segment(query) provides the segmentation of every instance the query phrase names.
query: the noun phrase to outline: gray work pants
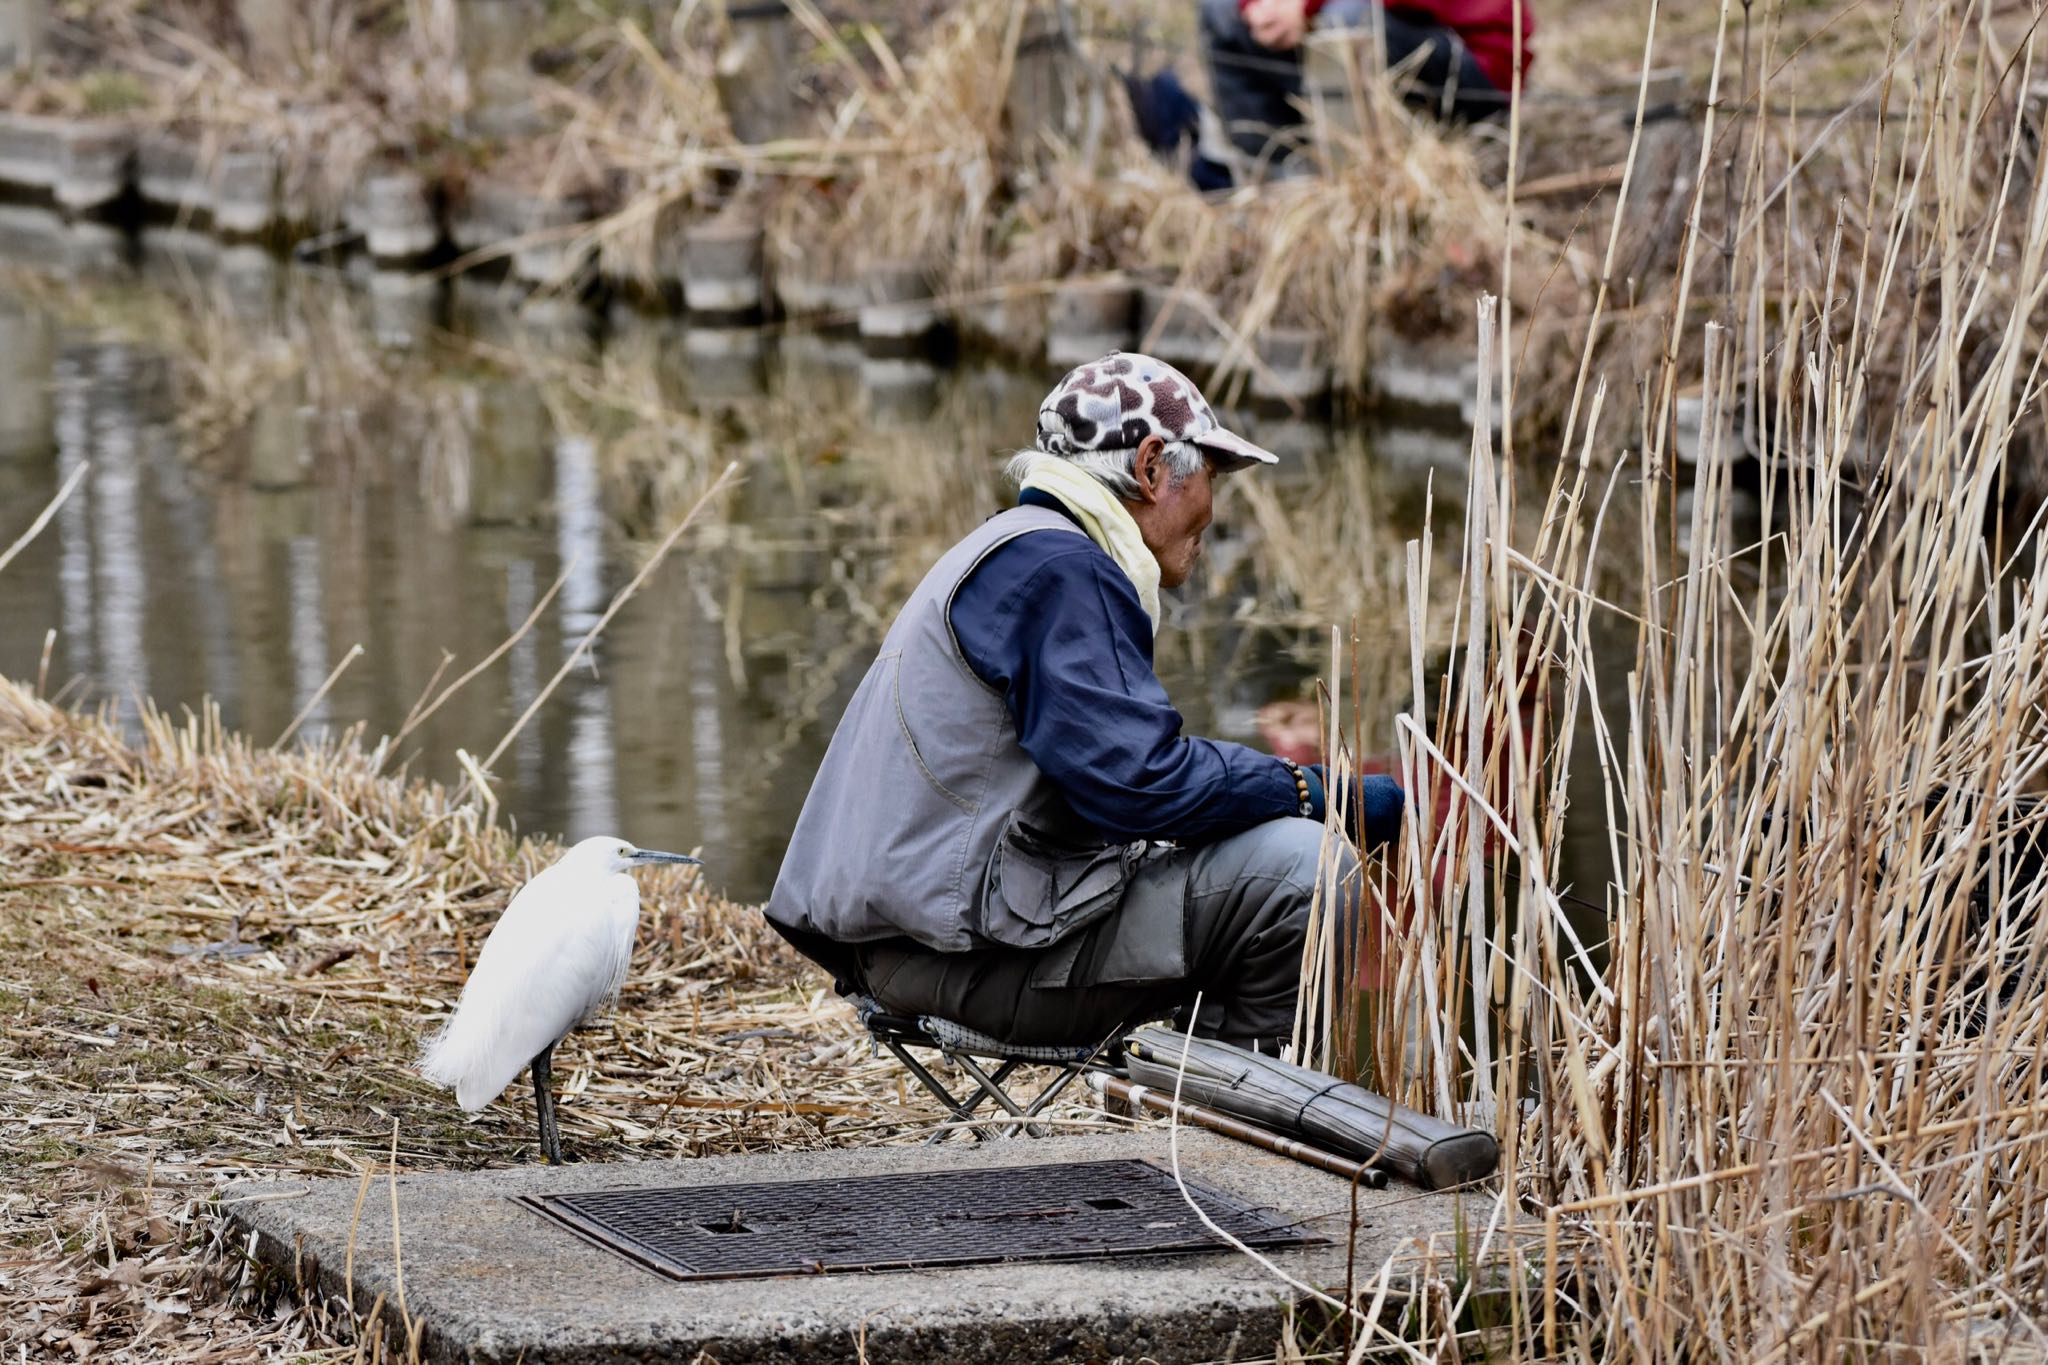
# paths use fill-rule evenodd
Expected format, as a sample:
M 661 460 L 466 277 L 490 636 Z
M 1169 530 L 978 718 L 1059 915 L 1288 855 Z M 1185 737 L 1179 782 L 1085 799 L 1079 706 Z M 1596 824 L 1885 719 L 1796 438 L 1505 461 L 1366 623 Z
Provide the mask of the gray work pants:
M 891 1014 L 940 1016 L 1007 1041 L 1023 1044 L 1094 1044 L 1124 1024 L 1161 1017 L 1204 997 L 1195 1032 L 1243 1046 L 1271 1046 L 1291 1036 L 1310 909 L 1319 876 L 1324 827 L 1306 819 L 1285 817 L 1209 843 L 1164 850 L 1135 868 L 1120 910 L 1080 933 L 1080 941 L 1044 949 L 938 953 L 904 939 L 864 945 L 858 953 L 868 992 Z M 1165 980 L 1103 980 L 1104 965 L 1129 959 L 1125 915 L 1143 915 L 1146 932 L 1183 934 L 1185 975 Z M 1340 943 L 1358 922 L 1360 868 L 1354 851 L 1340 840 L 1331 853 L 1339 892 Z M 1061 984 L 1048 984 L 1047 965 L 1058 965 Z

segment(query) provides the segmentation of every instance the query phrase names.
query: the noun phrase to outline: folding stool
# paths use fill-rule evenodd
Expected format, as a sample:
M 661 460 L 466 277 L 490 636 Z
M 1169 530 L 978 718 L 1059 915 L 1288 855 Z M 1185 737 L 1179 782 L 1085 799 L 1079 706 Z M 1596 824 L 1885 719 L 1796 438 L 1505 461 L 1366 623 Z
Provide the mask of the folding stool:
M 1030 1136 L 1045 1136 L 1047 1125 L 1028 1122 L 1050 1106 L 1075 1078 L 1089 1070 L 1120 1071 L 1120 1056 L 1113 1049 L 1124 1031 L 1121 1026 L 1095 1045 L 1049 1046 L 1011 1044 L 947 1020 L 928 1015 L 911 1018 L 888 1013 L 870 997 L 855 997 L 853 1003 L 874 1044 L 887 1049 L 978 1141 L 988 1137 L 999 1121 L 972 1122 L 984 1102 L 992 1102 L 1011 1117 L 999 1125 L 1013 1133 L 1020 1124 Z M 1020 1066 L 1043 1065 L 1058 1068 L 1058 1074 L 1030 1100 L 1021 1104 L 1004 1089 L 1004 1084 Z M 912 1049 L 930 1050 L 954 1064 L 974 1082 L 976 1091 L 957 1096 L 913 1053 Z M 954 1130 L 942 1127 L 927 1143 L 942 1142 Z M 992 1071 L 983 1062 L 996 1063 Z

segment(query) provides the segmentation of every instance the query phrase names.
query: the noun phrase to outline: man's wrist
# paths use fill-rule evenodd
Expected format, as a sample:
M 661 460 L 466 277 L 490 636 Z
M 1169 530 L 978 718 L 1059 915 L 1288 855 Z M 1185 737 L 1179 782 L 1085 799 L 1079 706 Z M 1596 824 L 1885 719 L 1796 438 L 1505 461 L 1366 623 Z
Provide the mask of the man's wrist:
M 1325 805 L 1325 794 L 1320 774 L 1313 766 L 1305 767 L 1290 759 L 1278 758 L 1293 782 L 1298 805 L 1295 813 L 1301 818 L 1320 819 Z

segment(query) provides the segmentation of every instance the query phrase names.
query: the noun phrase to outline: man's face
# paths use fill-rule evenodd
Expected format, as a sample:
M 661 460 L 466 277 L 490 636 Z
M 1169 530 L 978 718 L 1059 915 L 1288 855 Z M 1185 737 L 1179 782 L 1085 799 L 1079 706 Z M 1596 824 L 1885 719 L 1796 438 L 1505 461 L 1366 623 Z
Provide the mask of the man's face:
M 1162 587 L 1177 588 L 1189 580 L 1202 551 L 1202 537 L 1213 520 L 1214 483 L 1218 476 L 1212 462 L 1205 458 L 1200 468 L 1176 484 L 1171 479 L 1163 453 L 1164 446 L 1157 437 L 1148 437 L 1140 452 L 1135 473 L 1146 497 L 1129 507 L 1145 543 L 1160 565 Z

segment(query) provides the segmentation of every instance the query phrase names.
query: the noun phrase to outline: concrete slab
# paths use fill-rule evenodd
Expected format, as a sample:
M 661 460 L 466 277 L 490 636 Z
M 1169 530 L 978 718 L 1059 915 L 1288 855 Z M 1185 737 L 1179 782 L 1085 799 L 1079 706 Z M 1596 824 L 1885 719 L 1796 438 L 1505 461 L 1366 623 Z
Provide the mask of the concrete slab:
M 1167 1159 L 1166 1134 L 1147 1132 L 914 1148 L 886 1148 L 398 1177 L 399 1235 L 394 1240 L 389 1179 L 351 1180 L 234 1185 L 223 1195 L 223 1211 L 263 1264 L 300 1292 L 350 1300 L 402 1343 L 415 1331 L 422 1356 L 445 1362 L 591 1362 L 706 1359 L 725 1365 L 828 1360 L 981 1362 L 1142 1359 L 1164 1362 L 1271 1358 L 1292 1291 L 1238 1253 L 1060 1264 L 1024 1263 L 932 1270 L 681 1284 L 593 1246 L 513 1200 L 516 1195 L 667 1185 L 725 1184 L 1124 1158 Z M 1315 1284 L 1343 1284 L 1351 1192 L 1348 1182 L 1239 1144 L 1184 1130 L 1179 1149 L 1183 1174 L 1247 1201 L 1287 1213 L 1330 1240 L 1325 1245 L 1273 1255 L 1290 1274 Z M 1367 1268 L 1432 1242 L 1440 1266 L 1452 1245 L 1460 1197 L 1398 1186 L 1360 1193 L 1356 1264 Z M 1466 1221 L 1483 1226 L 1491 1197 L 1467 1195 Z

